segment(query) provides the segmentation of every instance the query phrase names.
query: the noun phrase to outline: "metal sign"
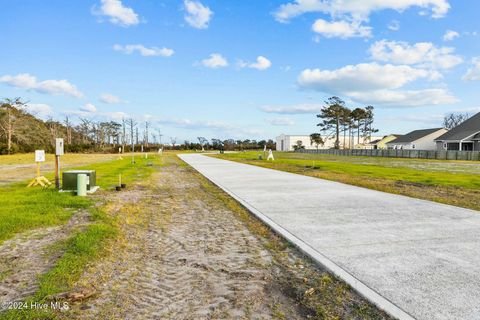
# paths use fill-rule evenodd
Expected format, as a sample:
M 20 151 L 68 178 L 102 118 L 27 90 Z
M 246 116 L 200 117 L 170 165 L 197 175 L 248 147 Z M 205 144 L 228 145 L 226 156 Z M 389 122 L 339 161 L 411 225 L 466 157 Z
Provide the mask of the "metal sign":
M 55 153 L 57 156 L 64 155 L 64 139 L 62 138 L 56 138 L 56 153 Z
M 43 150 L 35 150 L 35 162 L 44 162 L 45 160 L 45 151 Z

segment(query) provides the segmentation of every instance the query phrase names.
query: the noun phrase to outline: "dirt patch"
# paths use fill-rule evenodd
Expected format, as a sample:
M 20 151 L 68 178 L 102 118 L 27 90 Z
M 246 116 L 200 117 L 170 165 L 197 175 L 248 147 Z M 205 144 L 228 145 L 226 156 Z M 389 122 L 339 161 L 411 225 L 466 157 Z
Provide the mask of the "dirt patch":
M 85 226 L 89 223 L 89 217 L 88 212 L 82 210 L 75 213 L 66 225 L 38 229 L 20 234 L 13 238 L 4 242 L 0 247 L 0 306 L 7 302 L 20 301 L 33 294 L 37 289 L 37 277 L 49 270 L 60 256 L 61 252 L 55 252 L 49 249 L 55 245 L 66 239 L 76 230 Z
M 317 266 L 251 215 L 235 201 L 189 167 L 173 158 L 165 158 L 166 166 L 158 173 L 153 175 L 150 185 L 120 193 L 107 206 L 108 211 L 119 220 L 120 236 L 108 249 L 109 253 L 106 258 L 89 267 L 73 291 L 78 292 L 95 292 L 94 296 L 76 301 L 69 299 L 72 303 L 70 312 L 58 316 L 67 319 L 389 319 L 386 315 L 360 297 L 348 286 Z
M 125 202 L 119 207 L 113 205 L 111 209 L 123 220 L 123 237 L 112 246 L 110 256 L 86 272 L 77 288 L 93 287 L 98 293 L 95 297 L 74 305 L 68 318 L 94 319 L 104 318 L 123 319 L 173 319 L 282 318 L 284 314 L 290 319 L 300 319 L 304 317 L 294 301 L 268 283 L 272 281 L 271 263 L 272 257 L 262 244 L 234 214 L 217 201 L 211 201 L 213 196 L 201 188 L 199 181 L 188 168 L 173 165 L 156 176 L 158 187 L 137 191 L 133 198 L 124 198 Z

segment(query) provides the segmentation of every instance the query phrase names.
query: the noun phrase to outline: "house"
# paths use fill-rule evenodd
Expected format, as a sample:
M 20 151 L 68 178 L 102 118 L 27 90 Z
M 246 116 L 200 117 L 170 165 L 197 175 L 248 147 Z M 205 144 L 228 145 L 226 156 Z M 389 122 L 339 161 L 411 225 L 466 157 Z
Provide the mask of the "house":
M 317 145 L 311 143 L 310 135 L 288 135 L 282 134 L 276 138 L 276 151 L 291 151 L 295 150 L 294 146 L 298 145 L 298 141 L 301 141 L 301 145 L 306 149 L 317 149 Z M 349 139 L 347 135 L 344 139 L 343 135 L 339 137 L 340 145 L 340 149 L 349 149 L 349 146 L 357 148 L 359 146 L 355 144 L 357 139 L 356 137 Z M 318 149 L 330 149 L 334 148 L 336 139 L 334 137 L 330 137 L 325 140 L 323 145 L 318 145 Z M 371 137 L 371 139 L 377 139 L 380 137 Z
M 428 129 L 415 130 L 399 137 L 391 141 L 386 143 L 388 149 L 423 150 L 436 150 L 436 144 L 435 140 L 447 132 L 447 129 L 443 128 L 434 128 Z
M 480 151 L 480 112 L 473 116 L 439 137 L 435 139 L 437 146 L 437 150 L 450 150 L 473 151 Z
M 373 140 L 369 143 L 366 145 L 366 149 L 387 149 L 387 143 L 392 141 L 396 139 L 402 135 L 396 134 L 390 134 L 378 139 Z

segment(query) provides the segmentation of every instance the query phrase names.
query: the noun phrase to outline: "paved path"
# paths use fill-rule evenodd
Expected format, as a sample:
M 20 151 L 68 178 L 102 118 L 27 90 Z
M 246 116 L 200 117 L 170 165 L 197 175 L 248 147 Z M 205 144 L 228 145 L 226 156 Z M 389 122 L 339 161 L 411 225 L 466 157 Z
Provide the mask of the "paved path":
M 480 319 L 480 212 L 435 203 L 371 190 L 315 178 L 217 159 L 199 154 L 185 154 L 180 157 L 209 179 L 218 185 L 246 206 L 254 213 L 310 255 L 339 275 L 369 298 L 399 318 L 434 319 Z

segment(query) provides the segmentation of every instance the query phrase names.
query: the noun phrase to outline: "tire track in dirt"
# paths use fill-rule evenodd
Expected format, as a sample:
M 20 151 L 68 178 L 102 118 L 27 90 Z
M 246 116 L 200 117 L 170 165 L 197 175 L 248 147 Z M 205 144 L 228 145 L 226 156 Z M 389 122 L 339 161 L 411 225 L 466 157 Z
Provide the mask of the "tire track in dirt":
M 109 257 L 90 269 L 79 282 L 79 286 L 95 286 L 98 294 L 95 298 L 74 306 L 68 318 L 95 319 L 103 318 L 116 319 L 201 319 L 256 318 L 268 319 L 273 317 L 272 306 L 278 307 L 277 301 L 282 300 L 281 307 L 290 319 L 301 318 L 292 304 L 279 292 L 266 292 L 267 281 L 271 278 L 270 267 L 271 257 L 256 237 L 252 235 L 245 225 L 211 195 L 201 188 L 198 178 L 187 168 L 179 166 L 174 161 L 157 175 L 158 186 L 150 190 L 142 190 L 133 197 L 125 196 L 124 200 L 137 209 L 135 223 L 123 224 L 124 239 L 112 248 Z M 127 216 L 120 205 L 116 210 L 118 215 Z
M 72 217 L 66 225 L 46 228 L 42 228 L 20 234 L 4 242 L 0 247 L 0 305 L 8 302 L 21 301 L 25 298 L 33 294 L 38 288 L 38 276 L 49 270 L 62 253 L 50 254 L 48 248 L 53 245 L 67 239 L 76 229 L 86 226 L 89 222 L 88 211 L 77 211 Z

